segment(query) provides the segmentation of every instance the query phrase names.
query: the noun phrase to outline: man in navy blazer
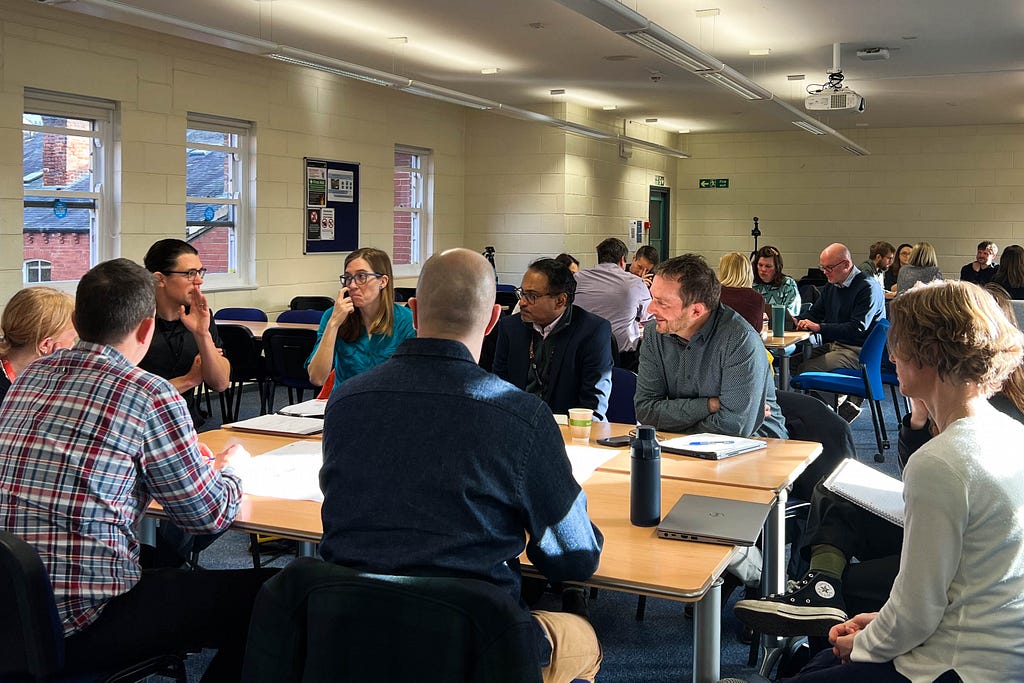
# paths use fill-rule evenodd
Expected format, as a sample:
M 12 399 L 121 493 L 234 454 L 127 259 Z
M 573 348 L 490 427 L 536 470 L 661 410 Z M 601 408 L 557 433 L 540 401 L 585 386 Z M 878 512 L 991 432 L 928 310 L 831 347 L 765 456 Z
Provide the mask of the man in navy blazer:
M 568 268 L 557 260 L 546 258 L 531 263 L 516 294 L 520 297 L 520 313 L 503 319 L 499 325 L 493 368 L 493 372 L 503 379 L 528 392 L 537 395 L 549 405 L 553 413 L 564 414 L 571 408 L 592 408 L 596 420 L 605 420 L 611 387 L 612 353 L 611 346 L 612 336 L 610 322 L 573 305 L 576 282 Z

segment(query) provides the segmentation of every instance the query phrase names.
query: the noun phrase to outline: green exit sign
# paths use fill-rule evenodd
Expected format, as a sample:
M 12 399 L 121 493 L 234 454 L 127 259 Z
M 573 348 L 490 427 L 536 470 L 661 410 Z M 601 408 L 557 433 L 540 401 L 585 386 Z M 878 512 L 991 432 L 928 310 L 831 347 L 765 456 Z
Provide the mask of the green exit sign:
M 729 187 L 729 178 L 719 178 L 715 179 L 709 178 L 701 178 L 698 183 L 698 187 L 702 189 L 725 188 Z

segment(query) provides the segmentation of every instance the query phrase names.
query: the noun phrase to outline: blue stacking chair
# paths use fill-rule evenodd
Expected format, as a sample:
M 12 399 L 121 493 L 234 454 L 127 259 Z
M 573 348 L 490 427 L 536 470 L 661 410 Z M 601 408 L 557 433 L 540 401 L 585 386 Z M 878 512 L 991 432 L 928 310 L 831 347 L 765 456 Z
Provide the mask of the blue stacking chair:
M 612 367 L 612 385 L 606 417 L 609 422 L 636 425 L 636 414 L 634 400 L 637 381 L 637 375 L 631 371 L 623 368 Z
M 319 324 L 323 316 L 323 311 L 311 309 L 297 309 L 284 311 L 277 317 L 277 322 L 282 323 L 292 323 Z
M 240 307 L 229 307 L 219 309 L 214 315 L 214 320 L 232 320 L 239 321 L 268 322 L 268 317 L 266 313 L 258 308 Z
M 859 376 L 836 372 L 806 372 L 793 377 L 790 382 L 791 388 L 805 392 L 813 390 L 858 396 L 865 399 L 869 402 L 878 451 L 874 457 L 876 462 L 884 462 L 884 450 L 890 447 L 880 402 L 886 397 L 881 375 L 881 361 L 886 345 L 889 322 L 883 319 L 875 323 L 863 345 L 859 357 Z

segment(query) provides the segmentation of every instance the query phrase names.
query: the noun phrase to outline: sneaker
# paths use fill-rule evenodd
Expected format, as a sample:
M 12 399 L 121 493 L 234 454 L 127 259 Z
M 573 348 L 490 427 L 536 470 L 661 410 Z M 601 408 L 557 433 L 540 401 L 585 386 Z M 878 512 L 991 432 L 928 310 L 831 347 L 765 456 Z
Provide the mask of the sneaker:
M 761 633 L 782 636 L 827 636 L 830 627 L 848 620 L 840 592 L 840 582 L 820 572 L 810 572 L 797 586 L 795 590 L 780 596 L 774 594 L 755 600 L 742 600 L 736 603 L 734 610 L 738 619 Z
M 851 423 L 862 413 L 862 407 L 849 400 L 847 400 L 839 406 L 837 412 L 843 419 L 849 423 Z

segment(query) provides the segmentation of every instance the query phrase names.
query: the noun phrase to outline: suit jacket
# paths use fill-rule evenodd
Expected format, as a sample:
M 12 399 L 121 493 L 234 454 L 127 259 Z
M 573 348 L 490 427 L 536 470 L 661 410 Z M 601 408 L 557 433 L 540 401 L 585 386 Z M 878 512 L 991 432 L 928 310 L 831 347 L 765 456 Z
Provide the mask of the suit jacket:
M 605 420 L 611 387 L 612 353 L 611 349 L 612 335 L 610 322 L 573 305 L 569 325 L 551 333 L 553 350 L 548 377 L 541 397 L 549 406 L 553 413 L 564 414 L 571 408 L 593 408 L 595 420 Z M 492 372 L 521 389 L 526 389 L 530 364 L 529 351 L 534 330 L 532 324 L 523 323 L 520 313 L 502 318 L 499 327 Z

